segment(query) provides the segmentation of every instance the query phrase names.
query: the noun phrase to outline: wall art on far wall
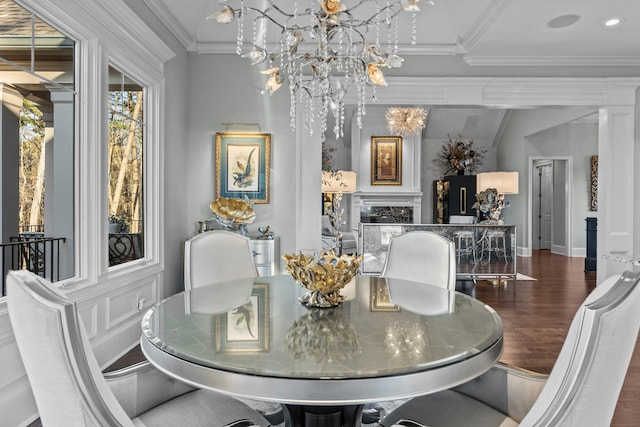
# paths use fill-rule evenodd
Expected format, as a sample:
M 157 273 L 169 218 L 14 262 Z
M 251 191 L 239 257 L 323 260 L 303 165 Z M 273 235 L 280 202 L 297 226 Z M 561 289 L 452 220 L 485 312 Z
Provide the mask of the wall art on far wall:
M 248 197 L 252 203 L 269 203 L 271 134 L 265 133 L 217 132 L 216 137 L 216 159 L 215 172 L 216 197 L 235 198 L 241 198 Z
M 591 202 L 590 211 L 598 211 L 598 157 L 599 156 L 595 155 L 591 157 Z
M 402 185 L 402 136 L 371 136 L 371 185 Z

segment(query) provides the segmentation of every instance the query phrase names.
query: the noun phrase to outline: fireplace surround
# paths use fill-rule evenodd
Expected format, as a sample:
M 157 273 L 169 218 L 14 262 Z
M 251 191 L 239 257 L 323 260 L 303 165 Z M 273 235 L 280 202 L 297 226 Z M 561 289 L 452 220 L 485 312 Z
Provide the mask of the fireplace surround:
M 351 224 L 354 226 L 360 223 L 394 223 L 417 224 L 421 223 L 421 210 L 422 192 L 356 192 L 351 195 Z

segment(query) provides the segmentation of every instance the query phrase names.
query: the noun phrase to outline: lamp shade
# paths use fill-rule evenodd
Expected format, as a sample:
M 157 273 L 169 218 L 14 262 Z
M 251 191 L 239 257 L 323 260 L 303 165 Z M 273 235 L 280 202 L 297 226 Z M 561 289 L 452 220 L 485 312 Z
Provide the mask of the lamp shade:
M 487 172 L 477 174 L 476 183 L 478 191 L 483 191 L 489 188 L 495 188 L 499 194 L 517 194 L 519 185 L 518 176 L 518 172 Z
M 350 171 L 342 171 L 341 170 L 332 172 L 326 171 L 322 171 L 322 193 L 352 193 L 356 191 L 356 172 Z

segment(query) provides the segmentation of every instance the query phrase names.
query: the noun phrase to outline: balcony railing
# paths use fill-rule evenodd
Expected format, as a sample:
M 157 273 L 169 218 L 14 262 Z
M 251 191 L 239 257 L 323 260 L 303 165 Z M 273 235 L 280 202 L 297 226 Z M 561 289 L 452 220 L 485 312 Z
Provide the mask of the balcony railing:
M 25 269 L 51 281 L 58 281 L 60 278 L 60 250 L 61 244 L 65 242 L 66 238 L 54 238 L 46 237 L 41 233 L 23 233 L 19 236 L 10 238 L 10 242 L 6 243 L 0 244 L 2 251 L 2 296 L 6 295 L 5 285 L 6 275 L 9 270 L 16 270 Z

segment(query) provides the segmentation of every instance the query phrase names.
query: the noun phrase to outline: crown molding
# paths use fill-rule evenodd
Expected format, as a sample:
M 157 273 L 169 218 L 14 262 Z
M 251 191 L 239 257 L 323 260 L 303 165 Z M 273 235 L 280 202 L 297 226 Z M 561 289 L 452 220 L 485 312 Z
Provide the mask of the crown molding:
M 189 51 L 194 51 L 196 44 L 196 42 L 174 17 L 165 6 L 164 3 L 156 0 L 142 0 L 147 6 L 158 18 L 185 48 Z
M 635 106 L 635 91 L 640 85 L 640 77 L 635 78 L 504 78 L 476 77 L 468 78 L 446 77 L 390 77 L 386 78 L 388 86 L 376 90 L 377 104 L 420 105 L 483 105 L 492 107 L 509 108 L 515 106 L 564 106 L 569 105 L 591 107 L 615 105 L 620 106 Z M 355 103 L 355 96 L 350 90 L 345 100 L 348 103 Z
M 543 66 L 548 67 L 571 66 L 589 67 L 598 66 L 640 66 L 640 56 L 622 57 L 563 57 L 537 56 L 513 56 L 465 55 L 463 58 L 466 63 L 471 66 Z
M 405 56 L 414 55 L 437 56 L 453 56 L 462 52 L 457 44 L 436 44 L 406 45 L 398 45 L 398 53 Z M 197 42 L 193 51 L 200 54 L 236 54 L 237 46 L 236 42 L 228 42 L 224 43 L 214 42 Z M 310 43 L 299 44 L 298 52 L 314 52 L 316 45 Z M 271 52 L 280 50 L 282 46 L 278 43 L 268 43 L 265 48 Z M 248 50 L 253 46 L 249 43 L 245 42 L 243 46 L 243 50 Z
M 494 0 L 484 11 L 483 13 L 470 28 L 469 32 L 465 35 L 460 43 L 466 52 L 472 50 L 482 37 L 493 25 L 506 8 L 509 6 L 512 0 Z

